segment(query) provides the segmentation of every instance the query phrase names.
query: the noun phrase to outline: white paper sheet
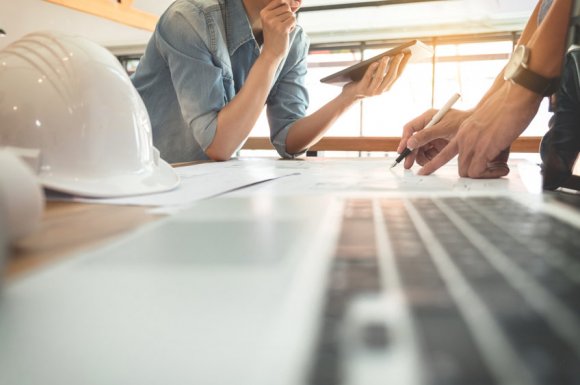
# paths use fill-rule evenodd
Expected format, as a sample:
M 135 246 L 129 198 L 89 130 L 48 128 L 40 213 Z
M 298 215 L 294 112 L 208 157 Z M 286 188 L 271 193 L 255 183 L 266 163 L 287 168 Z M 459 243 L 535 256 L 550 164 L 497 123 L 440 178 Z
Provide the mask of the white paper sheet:
M 480 179 L 462 178 L 458 176 L 457 163 L 452 161 L 429 176 L 420 176 L 416 174 L 420 166 L 416 166 L 409 170 L 405 170 L 401 164 L 391 170 L 390 166 L 395 158 L 309 158 L 305 160 L 278 160 L 273 165 L 279 170 L 291 171 L 300 173 L 299 177 L 287 178 L 268 184 L 255 186 L 232 194 L 239 196 L 251 194 L 258 192 L 279 195 L 312 194 L 323 193 L 378 192 L 386 192 L 403 191 L 410 192 L 433 191 L 458 191 L 467 192 L 474 191 L 499 192 L 503 191 L 520 192 L 530 192 L 520 177 L 520 165 L 525 164 L 533 167 L 529 161 L 524 159 L 511 160 L 509 164 L 511 171 L 508 177 L 496 179 Z
M 319 158 L 315 157 L 289 160 L 270 158 L 244 158 L 223 162 L 204 163 L 175 169 L 182 179 L 181 185 L 175 190 L 163 193 L 142 196 L 108 199 L 91 199 L 79 197 L 49 195 L 50 199 L 63 199 L 81 202 L 126 205 L 139 205 L 157 207 L 150 212 L 160 214 L 170 214 L 181 210 L 200 200 L 223 195 L 234 196 L 246 196 L 254 194 L 293 195 L 368 192 L 393 192 L 397 191 L 414 192 L 428 191 L 499 192 L 503 191 L 520 192 L 530 192 L 520 177 L 521 166 L 535 167 L 532 162 L 522 159 L 510 161 L 511 171 L 509 177 L 497 179 L 474 179 L 458 177 L 457 165 L 454 161 L 444 166 L 431 176 L 417 176 L 418 166 L 406 171 L 401 165 L 391 170 L 394 157 L 374 158 Z
M 175 206 L 186 206 L 196 201 L 221 195 L 248 186 L 295 174 L 297 171 L 277 169 L 274 163 L 262 163 L 257 167 L 253 167 L 251 161 L 233 160 L 226 162 L 219 162 L 203 163 L 190 166 L 175 168 L 181 179 L 179 187 L 171 191 L 156 194 L 128 197 L 104 199 L 87 198 L 50 192 L 48 198 L 52 200 L 66 200 L 79 202 L 121 205 L 158 206 L 168 207 Z

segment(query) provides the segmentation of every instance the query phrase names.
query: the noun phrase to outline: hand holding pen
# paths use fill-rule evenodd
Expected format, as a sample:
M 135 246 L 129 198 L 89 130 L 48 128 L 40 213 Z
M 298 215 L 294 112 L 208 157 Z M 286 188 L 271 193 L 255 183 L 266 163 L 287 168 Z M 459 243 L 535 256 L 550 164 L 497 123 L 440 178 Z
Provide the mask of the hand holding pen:
M 457 101 L 460 97 L 460 93 L 455 93 L 447 102 L 431 119 L 428 123 L 423 129 L 426 129 L 431 127 L 440 121 L 443 117 L 451 108 Z M 413 151 L 413 149 L 406 147 L 396 159 L 391 166 L 391 169 L 395 167 Z

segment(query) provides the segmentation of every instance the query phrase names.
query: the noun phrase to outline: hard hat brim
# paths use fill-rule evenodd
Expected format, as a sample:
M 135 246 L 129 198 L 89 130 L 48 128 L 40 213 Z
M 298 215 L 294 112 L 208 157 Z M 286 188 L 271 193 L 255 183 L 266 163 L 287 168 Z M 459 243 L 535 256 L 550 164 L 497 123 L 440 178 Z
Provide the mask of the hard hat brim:
M 96 198 L 114 198 L 127 196 L 144 195 L 169 191 L 177 187 L 180 182 L 180 178 L 172 167 L 166 162 L 160 159 L 157 166 L 134 174 L 120 174 L 98 179 L 78 178 L 51 176 L 45 176 L 39 175 L 39 181 L 45 188 L 73 195 Z

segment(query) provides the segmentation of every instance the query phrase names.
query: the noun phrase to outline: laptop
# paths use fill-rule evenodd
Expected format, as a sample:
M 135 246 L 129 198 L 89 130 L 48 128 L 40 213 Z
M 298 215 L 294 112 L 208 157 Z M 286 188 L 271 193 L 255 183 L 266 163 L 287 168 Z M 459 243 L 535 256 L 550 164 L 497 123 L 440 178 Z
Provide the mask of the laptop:
M 146 226 L 117 241 L 6 285 L 0 305 L 0 384 L 37 385 L 201 384 L 206 385 L 244 384 L 261 385 L 340 385 L 393 384 L 403 385 L 580 384 L 580 212 L 577 206 L 565 204 L 547 194 L 438 191 L 394 192 L 369 191 L 340 194 L 309 194 L 283 197 L 263 194 L 205 200 L 185 211 Z

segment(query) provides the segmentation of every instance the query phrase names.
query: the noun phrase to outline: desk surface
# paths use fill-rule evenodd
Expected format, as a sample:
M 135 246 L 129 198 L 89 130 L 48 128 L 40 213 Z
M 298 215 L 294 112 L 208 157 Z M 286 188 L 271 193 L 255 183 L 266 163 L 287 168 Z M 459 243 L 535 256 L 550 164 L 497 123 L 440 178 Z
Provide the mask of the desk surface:
M 454 169 L 426 179 L 404 170 L 385 171 L 385 161 L 317 160 L 298 162 L 271 161 L 272 167 L 303 170 L 271 183 L 258 184 L 236 191 L 235 199 L 210 198 L 174 217 L 156 220 L 146 207 L 113 206 L 50 202 L 40 228 L 15 247 L 9 266 L 13 283 L 4 287 L 0 313 L 0 383 L 21 385 L 102 384 L 229 384 L 237 382 L 259 385 L 304 383 L 327 366 L 326 353 L 345 352 L 338 361 L 329 361 L 352 384 L 386 381 L 417 384 L 438 363 L 439 354 L 432 356 L 435 364 L 425 361 L 424 351 L 449 352 L 450 361 L 435 378 L 459 378 L 459 372 L 448 368 L 469 367 L 482 351 L 518 369 L 527 346 L 520 344 L 521 330 L 540 330 L 543 357 L 554 357 L 552 347 L 570 340 L 580 347 L 576 314 L 569 296 L 548 306 L 555 291 L 536 278 L 537 266 L 549 266 L 550 256 L 530 241 L 525 252 L 533 263 L 510 262 L 510 251 L 499 248 L 511 234 L 534 234 L 535 228 L 487 239 L 474 230 L 480 224 L 458 213 L 467 206 L 480 211 L 481 199 L 448 214 L 443 238 L 430 244 L 440 232 L 432 229 L 434 208 L 452 207 L 443 201 L 422 207 L 424 200 L 388 203 L 389 191 L 404 198 L 415 192 L 425 196 L 452 192 L 486 194 L 495 187 L 501 193 L 521 188 L 520 167 L 514 167 L 509 178 L 489 182 L 458 179 Z M 558 378 L 559 372 L 577 374 L 578 350 L 560 348 L 562 360 L 546 362 Z M 493 382 L 483 359 L 460 378 Z M 574 283 L 572 264 L 560 263 L 557 278 Z M 108 243 L 118 235 L 125 239 L 106 248 L 76 255 L 82 249 Z M 515 382 L 526 383 L 536 362 L 531 359 Z M 381 199 L 339 201 L 345 197 L 361 198 L 359 190 Z M 397 241 L 402 253 L 389 252 L 390 240 Z M 470 346 L 457 348 L 457 332 Z M 54 260 L 61 268 L 36 269 Z M 489 216 L 489 221 L 506 219 L 505 212 Z M 230 166 L 246 167 L 248 162 L 225 162 Z M 133 237 L 124 235 L 148 221 Z M 439 321 L 444 306 L 446 330 Z M 197 179 L 200 184 L 208 180 L 206 173 Z M 18 279 L 37 269 L 43 272 Z M 491 339 L 491 350 L 481 348 Z M 497 292 L 508 293 L 498 302 Z M 515 338 L 503 334 L 513 330 Z M 456 241 L 445 237 L 459 235 Z M 427 184 L 440 190 L 423 188 Z
M 118 206 L 48 201 L 46 207 L 43 218 L 38 229 L 30 235 L 17 242 L 9 253 L 7 264 L 7 279 L 15 278 L 26 272 L 65 257 L 75 252 L 94 246 L 121 235 L 143 224 L 144 224 L 160 217 L 147 213 L 148 207 L 124 206 Z
M 54 201 L 47 201 L 44 213 L 39 228 L 30 235 L 18 241 L 8 253 L 8 258 L 5 275 L 9 279 L 13 279 L 29 271 L 60 259 L 79 251 L 95 246 L 122 235 L 148 222 L 158 219 L 159 216 L 148 213 L 149 207 L 131 206 L 120 206 Z M 204 163 L 206 161 L 176 163 L 173 167 L 180 167 Z
M 48 201 L 40 226 L 34 233 L 18 241 L 9 253 L 6 272 L 8 279 L 16 278 L 29 271 L 66 257 L 78 251 L 84 250 L 120 236 L 146 223 L 163 217 L 149 213 L 150 207 L 94 204 L 71 202 Z M 251 159 L 247 162 L 241 161 L 242 167 L 266 166 L 289 168 L 296 167 L 301 174 L 299 181 L 287 178 L 274 184 L 261 185 L 241 191 L 246 195 L 265 191 L 272 194 L 297 194 L 314 191 L 318 192 L 345 191 L 369 184 L 371 189 L 394 189 L 405 188 L 405 181 L 414 179 L 399 178 L 397 184 L 376 185 L 377 177 L 384 172 L 381 166 L 379 175 L 375 169 L 378 161 L 389 165 L 393 160 L 364 158 L 312 158 L 297 162 L 286 162 L 273 159 Z M 451 186 L 450 182 L 457 183 L 455 165 L 437 175 L 445 189 Z M 510 179 L 519 181 L 517 167 L 512 167 Z M 240 167 L 240 162 L 223 162 L 224 167 Z M 365 178 L 360 179 L 360 173 L 364 170 Z M 488 183 L 484 181 L 473 181 L 469 183 Z M 401 167 L 398 173 L 404 172 Z

